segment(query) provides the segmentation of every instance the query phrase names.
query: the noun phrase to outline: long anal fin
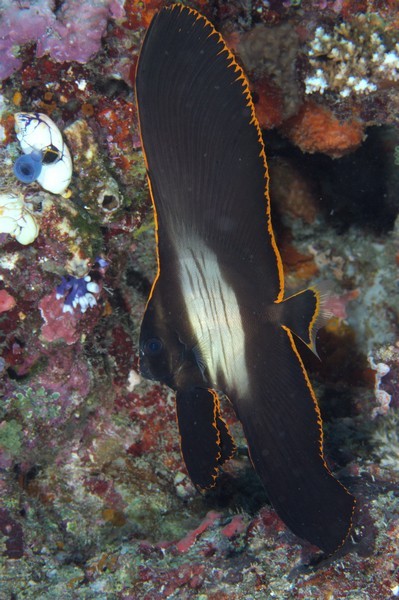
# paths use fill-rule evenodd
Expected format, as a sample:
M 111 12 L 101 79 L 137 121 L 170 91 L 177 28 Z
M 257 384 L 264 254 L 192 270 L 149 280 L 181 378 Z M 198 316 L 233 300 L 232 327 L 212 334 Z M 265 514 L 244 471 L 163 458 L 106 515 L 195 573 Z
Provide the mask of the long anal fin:
M 318 546 L 330 555 L 344 543 L 352 526 L 352 517 L 356 500 L 331 473 L 326 464 L 323 455 L 322 422 L 315 397 L 290 331 L 269 323 L 266 328 L 260 328 L 258 333 L 253 339 L 253 347 L 249 348 L 247 365 L 251 392 L 249 398 L 236 398 L 232 389 L 229 396 L 243 425 L 253 465 L 264 484 L 269 497 L 278 514 L 294 533 Z M 258 353 L 266 338 L 267 346 L 263 357 Z

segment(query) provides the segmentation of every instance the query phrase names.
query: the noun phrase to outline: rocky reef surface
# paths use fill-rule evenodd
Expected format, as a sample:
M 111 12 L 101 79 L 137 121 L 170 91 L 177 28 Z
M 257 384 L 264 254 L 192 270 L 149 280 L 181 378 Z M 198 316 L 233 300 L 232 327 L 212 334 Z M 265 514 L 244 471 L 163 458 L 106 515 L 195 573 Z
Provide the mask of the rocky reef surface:
M 360 501 L 352 540 L 340 554 L 327 559 L 317 549 L 295 537 L 276 516 L 248 460 L 242 429 L 226 399 L 223 409 L 240 451 L 226 467 L 215 489 L 205 495 L 197 493 L 187 475 L 180 454 L 173 395 L 168 389 L 139 379 L 137 345 L 140 322 L 156 266 L 152 216 L 139 135 L 134 94 L 134 75 L 141 39 L 161 0 L 0 1 L 1 81 L 0 118 L 0 600 L 47 599 L 154 600 L 158 598 L 233 599 L 385 599 L 399 596 L 399 135 L 398 131 L 399 13 L 395 0 L 211 1 L 199 0 L 187 3 L 205 13 L 221 31 L 248 74 L 259 120 L 263 129 L 270 170 L 273 222 L 286 273 L 287 292 L 318 284 L 326 295 L 326 308 L 335 315 L 318 334 L 319 359 L 303 354 L 320 401 L 329 466 Z M 47 114 L 59 129 L 73 159 L 73 176 L 67 191 L 57 194 L 17 179 L 12 168 L 22 150 L 14 128 L 16 112 Z

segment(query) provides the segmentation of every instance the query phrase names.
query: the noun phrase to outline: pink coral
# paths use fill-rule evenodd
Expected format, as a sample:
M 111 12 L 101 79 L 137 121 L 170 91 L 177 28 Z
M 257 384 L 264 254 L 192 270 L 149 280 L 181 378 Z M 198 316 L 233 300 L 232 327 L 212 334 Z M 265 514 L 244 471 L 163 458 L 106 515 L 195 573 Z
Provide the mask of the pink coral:
M 231 520 L 221 531 L 222 535 L 230 539 L 242 533 L 246 530 L 247 526 L 244 520 L 243 515 L 239 514 L 234 516 Z
M 39 308 L 44 322 L 41 331 L 42 338 L 46 341 L 51 342 L 63 339 L 68 346 L 78 341 L 81 335 L 78 329 L 78 323 L 82 316 L 80 312 L 68 313 L 63 312 L 63 302 L 57 300 L 55 291 L 50 294 L 42 298 L 39 304 Z
M 217 520 L 221 517 L 221 514 L 215 511 L 209 511 L 202 522 L 197 528 L 187 533 L 187 535 L 176 543 L 176 547 L 179 553 L 183 553 L 187 551 L 195 542 L 198 536 L 205 532 L 208 528 L 214 525 Z
M 101 39 L 106 30 L 107 22 L 110 17 L 117 18 L 122 18 L 124 14 L 122 6 L 115 0 L 92 0 L 88 1 L 70 0 L 63 4 L 59 15 L 53 25 L 51 35 L 41 36 L 37 41 L 37 51 L 38 57 L 48 53 L 55 60 L 59 62 L 76 61 L 82 63 L 86 62 L 97 53 L 101 45 Z
M 2 58 L 0 65 L 0 80 L 5 79 L 21 66 L 21 61 L 16 54 L 16 48 L 20 45 L 35 41 L 45 34 L 48 26 L 55 20 L 55 16 L 52 12 L 53 6 L 52 0 L 45 0 L 39 3 L 37 2 L 30 5 L 21 3 L 17 9 L 14 3 L 4 10 L 0 23 L 0 50 Z
M 0 290 L 0 313 L 7 311 L 11 309 L 15 306 L 16 302 L 14 298 L 7 291 L 3 289 L 4 290 Z
M 358 298 L 360 293 L 359 289 L 354 289 L 340 295 L 328 295 L 325 301 L 324 307 L 326 311 L 330 313 L 335 317 L 342 319 L 346 319 L 348 315 L 347 314 L 347 306 L 348 302 L 352 301 Z
M 16 5 L 13 1 L 3 12 L 0 21 L 0 50 L 2 57 L 0 65 L 0 80 L 7 78 L 21 66 L 22 62 L 18 55 L 21 45 L 37 42 L 36 54 L 40 57 L 48 53 L 55 60 L 59 62 L 76 61 L 84 64 L 97 53 L 101 46 L 101 38 L 106 33 L 108 19 L 118 19 L 124 16 L 123 4 L 122 0 L 66 0 L 57 14 L 53 12 L 55 5 L 54 0 L 38 0 L 28 3 L 23 2 Z

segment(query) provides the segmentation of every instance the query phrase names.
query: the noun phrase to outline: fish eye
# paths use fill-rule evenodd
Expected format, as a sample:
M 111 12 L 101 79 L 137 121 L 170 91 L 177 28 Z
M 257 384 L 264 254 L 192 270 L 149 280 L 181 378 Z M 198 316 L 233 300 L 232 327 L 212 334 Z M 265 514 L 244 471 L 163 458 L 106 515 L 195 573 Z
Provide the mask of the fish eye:
M 145 354 L 152 356 L 156 356 L 157 355 L 162 351 L 163 347 L 163 342 L 158 338 L 149 338 L 144 344 L 143 349 Z

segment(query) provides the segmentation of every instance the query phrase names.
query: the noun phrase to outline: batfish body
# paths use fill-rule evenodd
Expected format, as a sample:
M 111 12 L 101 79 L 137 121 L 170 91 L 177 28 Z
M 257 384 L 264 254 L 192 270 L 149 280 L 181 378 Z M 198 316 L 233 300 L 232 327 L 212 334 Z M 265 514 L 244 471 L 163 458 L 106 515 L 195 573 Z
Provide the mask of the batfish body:
M 191 8 L 175 5 L 161 10 L 154 18 L 145 37 L 138 64 L 136 86 L 141 133 L 156 221 L 158 271 L 143 318 L 140 339 L 140 366 L 143 376 L 162 382 L 175 390 L 182 453 L 190 476 L 200 490 L 213 486 L 220 466 L 234 454 L 235 445 L 220 412 L 218 396 L 221 391 L 228 396 L 243 426 L 253 464 L 277 512 L 293 532 L 331 554 L 344 543 L 350 530 L 355 499 L 330 473 L 323 456 L 322 425 L 317 402 L 296 345 L 303 343 L 314 349 L 314 328 L 319 309 L 318 293 L 310 289 L 285 299 L 281 261 L 271 226 L 267 166 L 263 143 L 245 76 L 219 34 L 207 20 Z

